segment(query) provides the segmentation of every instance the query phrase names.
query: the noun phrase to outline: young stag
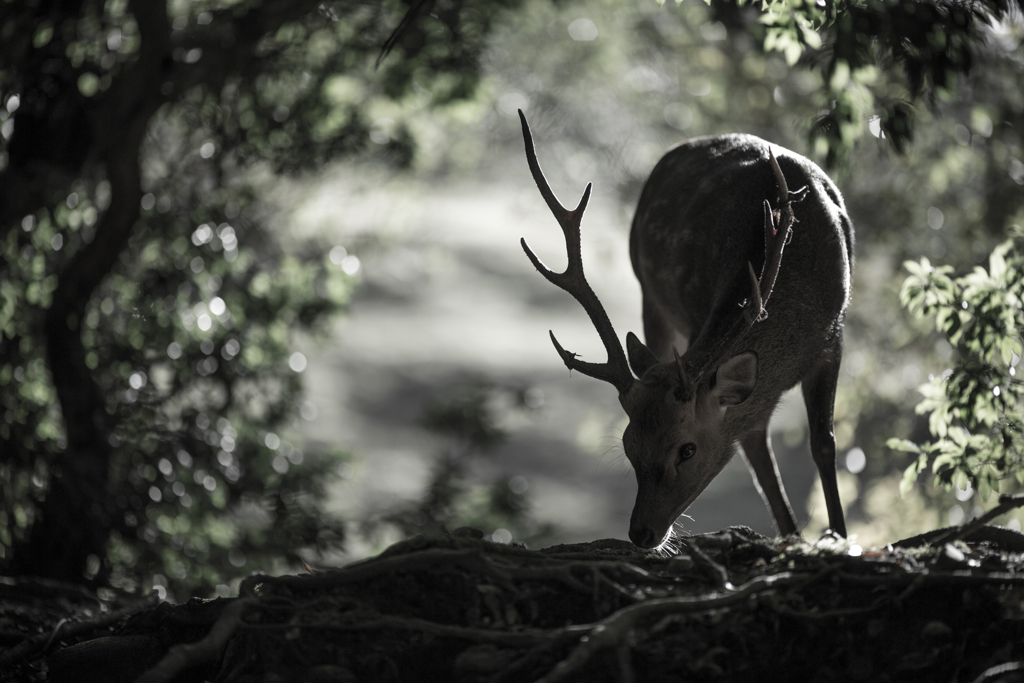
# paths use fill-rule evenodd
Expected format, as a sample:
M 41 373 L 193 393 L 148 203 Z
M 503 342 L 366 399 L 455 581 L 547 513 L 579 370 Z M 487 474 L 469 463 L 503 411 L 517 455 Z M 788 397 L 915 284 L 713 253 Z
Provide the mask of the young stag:
M 842 324 L 850 292 L 854 234 L 839 191 L 821 169 L 808 159 L 776 146 L 777 158 L 763 139 L 741 134 L 696 138 L 673 148 L 657 164 L 643 190 L 632 226 L 629 255 L 641 286 L 645 343 L 627 333 L 628 362 L 605 310 L 584 277 L 580 247 L 580 223 L 592 189 L 589 183 L 576 210 L 566 210 L 556 199 L 540 169 L 529 126 L 520 111 L 529 167 L 542 195 L 565 235 L 569 263 L 564 273 L 554 273 L 521 241 L 528 258 L 546 279 L 574 296 L 588 313 L 609 355 L 606 363 L 583 362 L 550 337 L 568 368 L 614 385 L 630 422 L 623 435 L 624 452 L 636 472 L 638 491 L 628 535 L 637 546 L 652 549 L 665 541 L 673 524 L 742 446 L 757 486 L 782 535 L 797 533 L 796 521 L 781 480 L 770 442 L 769 420 L 783 393 L 800 382 L 808 415 L 812 456 L 821 477 L 831 530 L 845 537 L 845 522 L 836 482 L 833 407 L 842 350 Z M 681 358 L 673 343 L 687 344 Z M 779 268 L 784 248 L 788 267 Z M 800 189 L 789 191 L 787 178 Z M 799 222 L 792 206 L 799 202 Z

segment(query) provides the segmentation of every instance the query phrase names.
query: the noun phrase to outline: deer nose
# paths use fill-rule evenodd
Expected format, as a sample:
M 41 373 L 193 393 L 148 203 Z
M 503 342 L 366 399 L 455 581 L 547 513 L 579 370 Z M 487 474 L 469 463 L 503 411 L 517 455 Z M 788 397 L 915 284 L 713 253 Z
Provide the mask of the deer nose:
M 657 544 L 656 536 L 653 530 L 648 527 L 642 528 L 631 528 L 629 534 L 630 540 L 637 546 L 641 548 L 648 549 L 655 547 Z

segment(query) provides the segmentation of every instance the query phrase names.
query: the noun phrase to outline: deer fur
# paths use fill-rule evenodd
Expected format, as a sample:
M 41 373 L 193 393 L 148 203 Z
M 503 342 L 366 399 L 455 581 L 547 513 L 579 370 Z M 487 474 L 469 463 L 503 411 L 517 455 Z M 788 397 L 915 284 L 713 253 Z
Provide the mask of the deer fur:
M 672 522 L 730 461 L 737 443 L 742 444 L 757 484 L 783 535 L 796 532 L 796 524 L 771 450 L 768 422 L 783 393 L 801 382 L 809 420 L 812 452 L 826 491 L 834 500 L 829 507 L 830 522 L 837 534 L 846 535 L 835 482 L 834 397 L 842 351 L 842 325 L 850 294 L 853 257 L 853 230 L 840 193 L 820 168 L 804 157 L 774 145 L 779 166 L 791 186 L 807 186 L 807 196 L 794 208 L 797 218 L 791 243 L 787 247 L 765 320 L 754 324 L 733 348 L 734 357 L 751 352 L 756 358 L 756 378 L 747 398 L 718 414 L 720 407 L 710 404 L 720 369 L 703 379 L 694 403 L 685 408 L 666 400 L 667 410 L 651 405 L 672 393 L 679 380 L 672 366 L 672 343 L 680 339 L 689 343 L 682 362 L 699 351 L 702 341 L 714 335 L 721 313 L 737 306 L 750 292 L 744 273 L 749 261 L 757 271 L 766 258 L 761 203 L 777 194 L 776 181 L 768 165 L 768 142 L 749 134 L 696 138 L 674 148 L 657 164 L 643 190 L 632 226 L 629 255 L 641 285 L 645 345 L 660 363 L 638 369 L 631 352 L 631 364 L 649 390 L 625 409 L 632 419 L 624 439 L 626 453 L 635 469 L 640 488 L 630 527 L 630 539 L 649 547 L 653 539 L 660 543 Z M 707 417 L 717 428 L 705 429 L 709 455 L 674 492 L 664 491 L 666 450 L 673 439 L 654 436 L 658 423 L 690 419 L 693 412 Z
M 586 281 L 580 255 L 580 223 L 592 189 L 588 186 L 577 209 L 567 210 L 556 200 L 540 170 L 527 121 L 520 111 L 529 165 L 541 193 L 565 233 L 569 264 L 563 273 L 553 273 L 521 242 L 529 258 L 545 278 L 573 295 L 589 314 L 609 353 L 606 364 L 584 362 L 552 340 L 567 367 L 614 384 L 630 422 L 623 435 L 623 447 L 637 477 L 638 489 L 628 536 L 638 547 L 653 548 L 664 542 L 676 520 L 742 446 L 757 486 L 783 535 L 797 533 L 796 522 L 772 453 L 768 423 L 783 393 L 800 382 L 808 414 L 812 456 L 821 477 L 832 531 L 845 536 L 845 521 L 836 483 L 833 408 L 842 350 L 842 324 L 850 293 L 854 234 L 840 194 L 829 178 L 810 160 L 775 145 L 773 157 L 767 142 L 749 134 L 696 138 L 671 149 L 657 164 L 643 190 L 632 226 L 629 255 L 641 285 L 645 345 L 630 332 L 627 336 L 628 362 L 604 309 Z

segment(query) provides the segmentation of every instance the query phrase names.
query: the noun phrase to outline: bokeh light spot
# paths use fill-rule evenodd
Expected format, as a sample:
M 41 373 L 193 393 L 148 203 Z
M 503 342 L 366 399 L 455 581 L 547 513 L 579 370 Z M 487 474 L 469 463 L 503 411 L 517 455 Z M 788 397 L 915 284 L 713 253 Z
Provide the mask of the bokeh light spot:
M 359 272 L 361 265 L 359 258 L 354 255 L 348 255 L 342 260 L 341 265 L 343 272 L 351 276 L 355 275 Z
M 289 359 L 289 367 L 294 371 L 298 373 L 304 371 L 307 365 L 307 358 L 300 352 L 294 352 Z
M 575 20 L 568 25 L 568 32 L 573 41 L 584 42 L 594 41 L 598 36 L 598 30 L 594 22 L 586 18 L 581 18 Z
M 494 531 L 491 535 L 491 540 L 496 543 L 507 544 L 511 542 L 512 538 L 512 534 L 508 529 L 500 528 Z
M 854 474 L 858 474 L 863 471 L 866 465 L 866 456 L 863 450 L 858 447 L 854 447 L 847 452 L 845 459 L 845 463 L 847 470 Z

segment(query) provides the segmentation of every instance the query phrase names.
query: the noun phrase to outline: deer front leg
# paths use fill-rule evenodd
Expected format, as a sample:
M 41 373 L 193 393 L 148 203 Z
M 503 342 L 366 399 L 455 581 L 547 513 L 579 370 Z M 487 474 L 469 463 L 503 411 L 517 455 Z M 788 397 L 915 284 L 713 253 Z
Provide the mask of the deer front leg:
M 784 489 L 770 441 L 770 435 L 766 428 L 748 434 L 740 440 L 749 467 L 753 475 L 755 485 L 766 505 L 771 511 L 780 534 L 786 536 L 797 533 L 797 528 L 794 514 Z
M 808 417 L 812 457 L 817 467 L 822 484 L 830 528 L 843 537 L 847 535 L 844 514 L 838 490 L 836 472 L 836 445 L 833 420 L 835 396 L 842 352 L 842 345 L 840 339 L 802 382 L 801 386 Z

